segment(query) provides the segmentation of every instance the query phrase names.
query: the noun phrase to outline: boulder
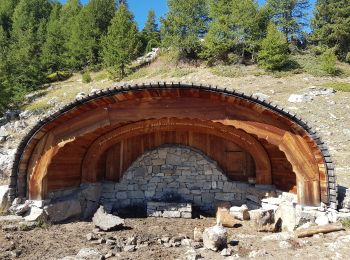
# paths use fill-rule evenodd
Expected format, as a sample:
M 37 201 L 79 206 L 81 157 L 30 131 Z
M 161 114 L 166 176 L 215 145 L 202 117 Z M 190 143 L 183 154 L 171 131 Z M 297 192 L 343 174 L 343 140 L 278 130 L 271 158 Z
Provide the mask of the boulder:
M 226 229 L 222 226 L 221 225 L 217 225 L 209 228 L 206 228 L 203 233 L 203 243 L 205 248 L 210 250 L 217 251 L 226 247 L 227 245 L 227 233 Z
M 9 191 L 9 187 L 6 185 L 2 185 L 4 186 L 0 186 L 0 212 L 6 212 L 10 206 L 9 200 L 8 199 Z
M 231 215 L 229 210 L 225 208 L 218 208 L 216 216 L 216 222 L 218 225 L 222 225 L 222 226 L 231 228 L 235 226 L 237 223 L 237 221 L 234 216 Z
M 253 210 L 249 211 L 250 217 L 257 231 L 273 232 L 278 231 L 279 227 L 278 226 L 279 222 L 275 224 L 274 217 L 274 210 L 268 209 L 255 209 L 257 210 Z
M 49 220 L 53 223 L 58 223 L 66 221 L 70 219 L 79 218 L 81 214 L 82 210 L 81 211 L 81 206 L 78 200 L 74 199 L 63 200 L 65 201 L 56 202 L 44 207 L 44 210 Z
M 92 220 L 93 220 L 94 225 L 101 229 L 105 231 L 109 231 L 124 226 L 124 219 L 121 218 L 117 216 L 115 216 L 111 214 L 107 214 L 103 206 L 100 206 L 94 215 Z
M 250 219 L 249 210 L 248 208 L 245 204 L 240 207 L 235 206 L 230 208 L 230 214 L 235 218 L 239 220 L 248 220 Z

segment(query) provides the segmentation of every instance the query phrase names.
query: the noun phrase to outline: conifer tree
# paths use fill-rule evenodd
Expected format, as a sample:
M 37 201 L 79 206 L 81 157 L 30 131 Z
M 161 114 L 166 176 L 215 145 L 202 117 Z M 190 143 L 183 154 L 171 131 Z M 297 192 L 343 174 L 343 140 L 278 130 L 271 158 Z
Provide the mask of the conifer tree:
M 209 27 L 209 31 L 204 40 L 204 48 L 201 54 L 202 57 L 208 59 L 209 64 L 213 63 L 217 60 L 226 60 L 229 51 L 235 47 L 233 46 L 237 43 L 234 31 L 234 25 L 232 17 L 233 7 L 233 0 L 210 0 L 209 16 L 211 20 Z
M 69 53 L 72 62 L 71 66 L 77 69 L 81 69 L 87 65 L 95 65 L 101 62 L 100 56 L 101 38 L 107 33 L 107 29 L 115 12 L 116 7 L 114 0 L 91 0 L 87 5 L 82 8 L 73 27 L 70 41 L 68 45 Z
M 160 32 L 157 24 L 154 10 L 150 9 L 148 13 L 147 21 L 146 21 L 144 29 L 142 31 L 142 36 L 144 40 L 144 44 L 146 48 L 145 53 L 150 52 L 152 48 L 159 47 L 160 43 Z
M 12 44 L 10 48 L 11 66 L 12 70 L 10 74 L 12 75 L 14 80 L 13 85 L 24 92 L 28 90 L 34 89 L 40 85 L 44 80 L 44 74 L 41 65 L 41 61 L 42 47 L 46 37 L 46 23 L 50 13 L 51 7 L 50 3 L 46 0 L 21 0 L 15 9 L 13 16 L 13 29 L 11 35 Z
M 318 0 L 316 6 L 315 11 L 315 15 L 312 22 L 313 33 L 312 34 L 312 39 L 318 44 L 322 44 L 327 46 L 330 48 L 335 48 L 337 54 L 340 59 L 344 60 L 346 57 L 348 52 L 350 52 L 350 0 Z
M 1 0 L 0 5 L 0 26 L 2 26 L 4 31 L 6 32 L 7 37 L 8 37 L 12 28 L 12 16 L 15 9 L 20 0 Z
M 56 3 L 53 6 L 47 25 L 47 33 L 46 40 L 43 46 L 42 62 L 46 71 L 50 73 L 55 72 L 64 68 L 64 63 L 63 56 L 65 52 L 64 43 L 64 36 L 62 32 L 62 29 L 60 21 L 60 17 L 61 5 Z
M 248 51 L 253 57 L 260 41 L 264 36 L 268 21 L 268 14 L 265 8 L 260 8 L 255 0 L 210 0 L 210 14 L 211 22 L 209 26 L 209 31 L 205 38 L 204 45 L 204 50 L 202 53 L 202 57 L 207 58 L 210 64 L 211 63 L 217 60 L 227 60 L 229 52 L 233 52 L 243 58 Z
M 268 27 L 267 34 L 266 38 L 262 41 L 261 48 L 258 54 L 259 60 L 259 65 L 264 68 L 268 70 L 279 70 L 285 67 L 289 60 L 288 44 L 283 34 L 278 30 L 274 24 L 270 24 Z
M 60 17 L 60 23 L 63 40 L 64 41 L 63 46 L 65 50 L 62 57 L 62 61 L 64 65 L 65 69 L 74 69 L 80 61 L 75 60 L 76 56 L 73 54 L 76 54 L 74 45 L 75 43 L 73 35 L 73 28 L 78 29 L 78 17 L 80 10 L 81 12 L 82 6 L 80 0 L 68 0 L 61 10 Z
M 2 26 L 0 26 L 0 114 L 4 110 L 9 102 L 10 102 L 9 97 L 9 91 L 10 93 L 7 83 L 6 85 L 8 76 L 9 78 L 7 66 L 8 65 L 7 60 L 8 47 L 9 41 L 7 36 L 7 32 L 4 30 Z
M 268 0 L 267 5 L 270 11 L 272 19 L 280 30 L 283 32 L 287 41 L 291 41 L 299 37 L 303 27 L 307 25 L 307 13 L 310 6 L 309 0 Z
M 102 43 L 103 51 L 103 60 L 106 67 L 112 69 L 112 72 L 117 72 L 117 76 L 124 77 L 126 74 L 126 68 L 132 61 L 136 57 L 140 42 L 139 41 L 137 26 L 135 22 L 132 14 L 123 3 L 119 7 L 114 17 L 111 22 L 111 25 L 109 26 L 107 35 L 103 39 Z
M 204 37 L 208 29 L 208 6 L 206 1 L 200 0 L 168 0 L 169 11 L 165 19 L 162 20 L 162 36 L 164 45 L 174 47 L 179 53 L 180 57 L 189 58 L 195 58 L 197 57 L 201 47 L 200 39 Z

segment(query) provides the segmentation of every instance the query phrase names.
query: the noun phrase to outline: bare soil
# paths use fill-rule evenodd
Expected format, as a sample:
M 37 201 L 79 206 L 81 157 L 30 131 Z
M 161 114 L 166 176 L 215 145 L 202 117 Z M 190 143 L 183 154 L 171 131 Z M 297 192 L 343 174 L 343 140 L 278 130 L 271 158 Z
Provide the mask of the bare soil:
M 255 254 L 257 259 L 286 259 L 290 258 L 299 259 L 306 259 L 310 257 L 317 259 L 348 259 L 350 255 L 350 230 L 343 231 L 301 239 L 290 238 L 287 242 L 292 246 L 286 249 L 280 247 L 281 240 L 273 241 L 263 241 L 262 238 L 271 234 L 255 232 L 251 222 L 245 220 L 240 227 L 228 229 L 228 247 L 233 251 L 232 256 L 243 258 L 250 258 Z M 87 240 L 86 235 L 95 229 L 91 222 L 77 222 L 66 224 L 50 226 L 43 228 L 36 228 L 30 231 L 14 231 L 8 232 L 0 231 L 0 259 L 12 259 L 16 257 L 9 256 L 9 251 L 20 251 L 19 259 L 58 259 L 68 256 L 76 255 L 81 248 L 94 248 L 103 254 L 107 254 L 111 247 L 105 244 L 97 244 Z M 215 225 L 215 219 L 211 218 L 203 219 L 185 219 L 139 218 L 137 219 L 126 219 L 127 229 L 117 231 L 100 233 L 99 237 L 123 237 L 127 238 L 133 236 L 139 237 L 144 241 L 149 241 L 149 245 L 134 252 L 122 252 L 110 259 L 185 259 L 185 254 L 190 248 L 182 246 L 168 248 L 158 243 L 157 239 L 167 236 L 172 237 L 183 234 L 193 239 L 193 227 L 209 227 Z M 196 250 L 205 259 L 226 259 L 219 253 L 201 248 Z

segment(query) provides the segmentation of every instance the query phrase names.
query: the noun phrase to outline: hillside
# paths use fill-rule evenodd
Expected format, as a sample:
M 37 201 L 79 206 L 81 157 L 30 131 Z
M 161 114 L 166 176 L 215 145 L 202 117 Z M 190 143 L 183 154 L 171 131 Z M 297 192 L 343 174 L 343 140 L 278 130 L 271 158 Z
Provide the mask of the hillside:
M 1 144 L 0 153 L 11 155 L 22 137 L 37 121 L 68 103 L 75 99 L 77 95 L 82 96 L 96 90 L 121 85 L 164 81 L 171 82 L 191 82 L 221 86 L 251 94 L 259 93 L 263 97 L 299 115 L 311 123 L 322 136 L 329 147 L 336 164 L 336 170 L 339 184 L 346 187 L 350 187 L 350 179 L 348 175 L 350 168 L 348 161 L 350 157 L 350 94 L 349 90 L 350 82 L 350 65 L 338 64 L 344 72 L 342 77 L 317 76 L 317 64 L 313 65 L 314 71 L 308 71 L 308 67 L 304 65 L 304 72 L 268 73 L 258 69 L 255 65 L 247 66 L 220 66 L 209 68 L 199 64 L 193 65 L 176 63 L 169 55 L 162 55 L 152 64 L 135 71 L 122 81 L 116 82 L 108 79 L 108 74 L 104 71 L 91 73 L 92 81 L 88 83 L 83 83 L 81 74 L 76 74 L 66 81 L 54 83 L 39 91 L 28 95 L 26 103 L 21 109 L 26 112 L 21 114 L 22 120 L 13 121 L 2 127 L 8 135 L 7 140 Z M 298 103 L 289 102 L 288 98 L 293 94 L 305 94 L 306 98 L 311 100 Z M 334 94 L 329 91 L 324 91 L 330 87 L 338 88 L 346 91 L 337 90 Z M 300 56 L 304 61 L 308 58 Z

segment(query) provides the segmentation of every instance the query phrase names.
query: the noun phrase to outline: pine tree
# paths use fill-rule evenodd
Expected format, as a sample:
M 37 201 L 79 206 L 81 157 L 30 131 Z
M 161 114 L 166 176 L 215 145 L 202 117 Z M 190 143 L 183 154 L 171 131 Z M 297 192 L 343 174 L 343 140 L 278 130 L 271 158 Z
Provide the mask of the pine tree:
M 4 31 L 6 32 L 7 37 L 9 37 L 11 29 L 12 29 L 12 16 L 15 9 L 20 0 L 1 0 L 0 5 L 0 26 L 2 26 Z
M 7 55 L 8 51 L 9 41 L 7 36 L 7 32 L 4 30 L 2 26 L 0 26 L 0 114 L 4 111 L 10 101 L 9 96 L 10 98 L 10 92 L 7 84 L 7 79 L 9 75 L 7 75 L 8 71 Z
M 58 71 L 64 69 L 64 63 L 63 56 L 65 52 L 64 43 L 64 36 L 62 32 L 62 29 L 60 21 L 60 17 L 61 5 L 59 4 L 54 4 L 48 21 L 47 28 L 47 33 L 46 40 L 43 46 L 42 62 L 46 71 L 50 73 Z
M 19 4 L 17 5 L 13 15 L 13 28 L 11 36 L 12 43 L 10 48 L 11 66 L 12 70 L 10 74 L 13 76 L 13 85 L 23 92 L 34 89 L 43 83 L 45 77 L 41 65 L 41 61 L 42 47 L 45 41 L 46 35 L 46 25 L 51 9 L 50 3 L 46 0 L 21 0 Z
M 229 52 L 234 46 L 237 43 L 234 31 L 234 24 L 232 19 L 233 5 L 233 0 L 210 0 L 210 7 L 209 16 L 211 20 L 209 27 L 209 31 L 204 40 L 204 48 L 200 56 L 208 60 L 209 64 L 213 63 L 217 60 L 226 60 Z
M 330 48 L 335 48 L 337 54 L 340 59 L 344 60 L 348 52 L 350 52 L 350 0 L 318 0 L 316 6 L 314 19 L 312 21 L 312 26 L 313 30 L 312 37 L 315 43 L 320 44 L 326 45 Z
M 136 56 L 137 52 L 140 42 L 139 42 L 137 26 L 134 20 L 132 13 L 128 10 L 126 6 L 122 4 L 118 9 L 108 29 L 108 33 L 103 39 L 102 43 L 103 49 L 103 58 L 105 66 L 111 68 L 117 72 L 119 76 L 124 77 L 126 74 L 126 68 L 132 61 Z
M 303 28 L 303 27 L 307 25 L 307 20 L 308 10 L 310 6 L 309 0 L 282 0 L 284 1 L 276 0 L 268 0 L 267 5 L 271 13 L 272 20 L 274 21 L 277 26 L 284 34 L 287 41 L 291 41 L 294 39 L 298 39 Z
M 79 64 L 79 60 L 76 60 L 76 56 L 73 54 L 76 54 L 75 49 L 75 40 L 73 37 L 73 31 L 74 27 L 78 32 L 79 27 L 78 26 L 78 16 L 82 8 L 80 0 L 68 0 L 61 10 L 60 18 L 60 22 L 61 30 L 64 41 L 63 46 L 65 50 L 62 57 L 62 62 L 64 65 L 65 69 L 73 69 L 80 66 L 76 65 Z
M 187 58 L 195 58 L 197 57 L 201 47 L 201 39 L 206 33 L 208 29 L 208 7 L 206 1 L 200 0 L 168 0 L 169 11 L 166 18 L 162 20 L 162 36 L 164 45 L 174 47 L 179 53 L 180 57 Z
M 115 12 L 116 6 L 114 0 L 91 0 L 87 5 L 83 7 L 78 16 L 76 22 L 73 26 L 70 41 L 68 45 L 69 53 L 71 60 L 71 66 L 77 69 L 81 69 L 85 66 L 90 65 L 95 65 L 101 63 L 100 53 L 101 45 L 101 38 L 107 33 L 107 29 Z
M 211 22 L 209 26 L 209 31 L 205 38 L 204 45 L 204 50 L 202 53 L 202 57 L 207 58 L 210 64 L 218 60 L 228 60 L 229 53 L 233 52 L 243 59 L 247 52 L 253 57 L 261 39 L 265 34 L 268 21 L 268 16 L 266 11 L 263 7 L 261 10 L 255 0 L 210 0 L 210 14 Z
M 160 43 L 160 32 L 158 28 L 158 26 L 156 22 L 155 14 L 154 10 L 150 9 L 148 13 L 148 17 L 143 30 L 142 31 L 142 37 L 144 41 L 145 51 L 146 53 L 151 51 L 152 48 L 159 47 Z
M 284 68 L 289 61 L 288 44 L 283 34 L 278 30 L 274 24 L 270 24 L 268 27 L 267 34 L 266 38 L 262 41 L 261 48 L 258 54 L 259 60 L 259 65 L 264 68 L 268 70 L 279 70 Z

